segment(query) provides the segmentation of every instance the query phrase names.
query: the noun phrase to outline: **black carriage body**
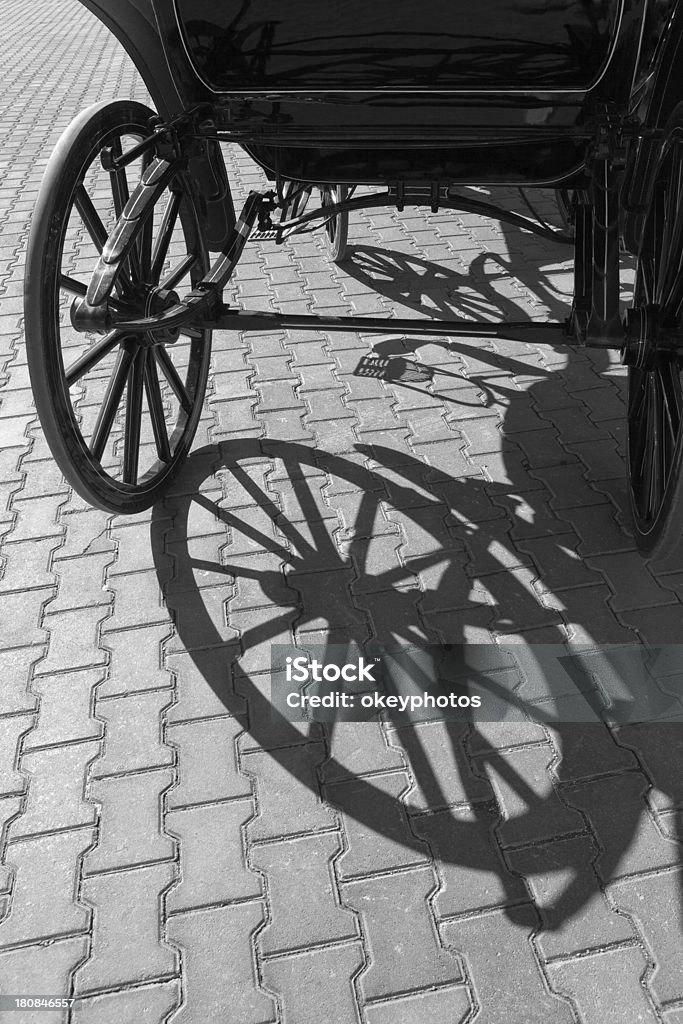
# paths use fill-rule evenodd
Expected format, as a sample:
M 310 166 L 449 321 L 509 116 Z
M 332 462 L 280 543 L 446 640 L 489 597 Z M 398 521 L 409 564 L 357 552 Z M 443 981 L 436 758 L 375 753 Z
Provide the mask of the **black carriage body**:
M 116 33 L 140 69 L 163 116 L 200 104 L 210 105 L 213 130 L 244 144 L 270 174 L 310 181 L 384 183 L 395 180 L 464 183 L 575 184 L 583 166 L 586 143 L 606 102 L 625 112 L 637 104 L 647 117 L 652 101 L 665 108 L 676 83 L 667 64 L 683 65 L 673 24 L 677 5 L 666 0 L 570 0 L 550 5 L 537 0 L 485 0 L 478 4 L 456 0 L 430 0 L 400 4 L 362 0 L 220 0 L 80 0 Z

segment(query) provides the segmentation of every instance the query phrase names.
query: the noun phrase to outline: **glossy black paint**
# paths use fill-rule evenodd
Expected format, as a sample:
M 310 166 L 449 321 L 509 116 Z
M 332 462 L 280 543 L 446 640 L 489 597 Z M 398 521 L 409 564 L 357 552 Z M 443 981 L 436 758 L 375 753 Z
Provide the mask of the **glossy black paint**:
M 203 104 L 206 114 L 202 129 L 206 135 L 231 139 L 245 145 L 270 174 L 305 180 L 376 183 L 438 180 L 463 183 L 576 184 L 582 181 L 586 149 L 604 104 L 611 101 L 622 114 L 635 107 L 645 123 L 653 110 L 671 108 L 683 92 L 683 77 L 663 72 L 667 53 L 681 70 L 680 25 L 675 46 L 670 41 L 676 4 L 669 0 L 571 0 L 546 4 L 538 0 L 424 0 L 419 4 L 381 4 L 358 0 L 147 0 L 79 0 L 112 29 L 136 63 L 163 117 Z M 215 166 L 205 181 L 216 180 Z
M 424 0 L 402 4 L 385 0 L 322 0 L 251 0 L 247 4 L 236 0 L 175 0 L 183 41 L 200 78 L 215 92 L 304 91 L 442 90 L 461 89 L 556 91 L 592 88 L 606 65 L 619 24 L 623 0 L 566 0 L 562 4 L 523 0 Z

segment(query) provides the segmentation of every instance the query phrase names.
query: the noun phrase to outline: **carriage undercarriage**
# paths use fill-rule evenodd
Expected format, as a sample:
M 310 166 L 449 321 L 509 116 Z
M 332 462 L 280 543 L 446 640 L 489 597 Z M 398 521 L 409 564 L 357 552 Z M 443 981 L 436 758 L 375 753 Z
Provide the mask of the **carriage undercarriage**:
M 29 365 L 39 413 L 55 458 L 72 486 L 92 504 L 114 512 L 136 512 L 158 501 L 188 453 L 201 411 L 208 374 L 211 331 L 299 330 L 385 333 L 387 328 L 407 336 L 490 337 L 618 350 L 629 369 L 628 458 L 632 512 L 639 546 L 646 556 L 668 556 L 678 545 L 682 536 L 683 356 L 683 117 L 676 107 L 664 126 L 649 125 L 606 102 L 580 127 L 550 134 L 552 146 L 582 147 L 582 165 L 556 181 L 570 201 L 571 233 L 495 206 L 447 179 L 386 178 L 383 191 L 355 195 L 355 185 L 274 175 L 274 189 L 250 193 L 239 216 L 230 218 L 212 264 L 205 236 L 214 199 L 197 172 L 203 152 L 222 137 L 204 103 L 164 122 L 142 105 L 118 101 L 85 111 L 68 130 L 50 163 L 34 221 L 28 260 L 26 320 Z M 482 213 L 574 249 L 574 296 L 570 315 L 562 322 L 404 319 L 281 313 L 226 303 L 223 298 L 250 237 L 278 243 L 320 227 L 327 234 L 331 259 L 344 259 L 348 215 L 361 209 L 412 207 Z M 620 250 L 625 243 L 639 254 L 633 303 L 624 316 L 620 307 Z M 650 155 L 644 166 L 630 156 L 646 148 Z M 305 130 L 297 145 L 307 146 Z

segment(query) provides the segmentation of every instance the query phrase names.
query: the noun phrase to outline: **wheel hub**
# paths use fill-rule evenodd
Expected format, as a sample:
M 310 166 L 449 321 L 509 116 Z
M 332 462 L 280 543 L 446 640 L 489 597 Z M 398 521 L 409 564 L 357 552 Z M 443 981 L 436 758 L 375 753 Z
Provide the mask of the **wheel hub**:
M 145 297 L 143 317 L 161 316 L 164 312 L 180 303 L 180 298 L 175 291 L 152 286 L 147 292 Z M 164 327 L 148 332 L 151 344 L 171 344 L 178 340 L 180 332 L 178 328 L 169 328 Z

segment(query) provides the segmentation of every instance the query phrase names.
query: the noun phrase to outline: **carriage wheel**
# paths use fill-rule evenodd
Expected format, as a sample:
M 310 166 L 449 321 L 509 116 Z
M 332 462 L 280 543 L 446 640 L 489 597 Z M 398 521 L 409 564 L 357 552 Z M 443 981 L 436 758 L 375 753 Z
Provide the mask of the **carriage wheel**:
M 628 368 L 628 464 L 631 505 L 638 547 L 645 556 L 669 557 L 679 547 L 683 533 L 683 475 L 680 470 L 683 457 L 683 363 L 679 354 L 657 347 L 657 327 L 681 329 L 683 320 L 683 119 L 679 118 L 670 128 L 663 146 L 646 215 L 638 260 L 634 296 L 635 308 L 649 307 L 638 363 Z
M 118 101 L 98 104 L 83 112 L 64 133 L 48 164 L 34 213 L 28 250 L 25 301 L 27 357 L 36 406 L 51 452 L 68 482 L 91 504 L 111 512 L 136 513 L 152 505 L 163 493 L 188 453 L 201 413 L 209 366 L 211 332 L 191 329 L 172 343 L 170 337 L 125 334 L 114 329 L 104 334 L 79 333 L 71 326 L 70 309 L 75 297 L 83 297 L 100 251 L 151 156 L 141 157 L 123 169 L 106 171 L 100 156 L 106 148 L 114 157 L 148 136 L 153 111 L 137 102 Z M 190 289 L 208 270 L 208 259 L 201 233 L 192 186 L 180 167 L 150 214 L 139 226 L 136 241 L 115 278 L 111 307 L 123 319 L 147 316 L 160 295 Z
M 300 216 L 305 212 L 311 193 L 311 186 L 306 186 L 299 182 L 292 180 L 286 180 L 283 185 L 282 192 L 282 196 L 284 205 L 283 216 L 284 219 L 293 219 Z
M 347 254 L 347 246 L 349 215 L 347 210 L 327 219 L 325 223 L 325 228 L 330 256 L 333 261 L 338 264 L 343 262 Z M 342 202 L 347 198 L 348 188 L 343 185 L 325 185 L 321 191 L 322 203 L 323 207 Z

